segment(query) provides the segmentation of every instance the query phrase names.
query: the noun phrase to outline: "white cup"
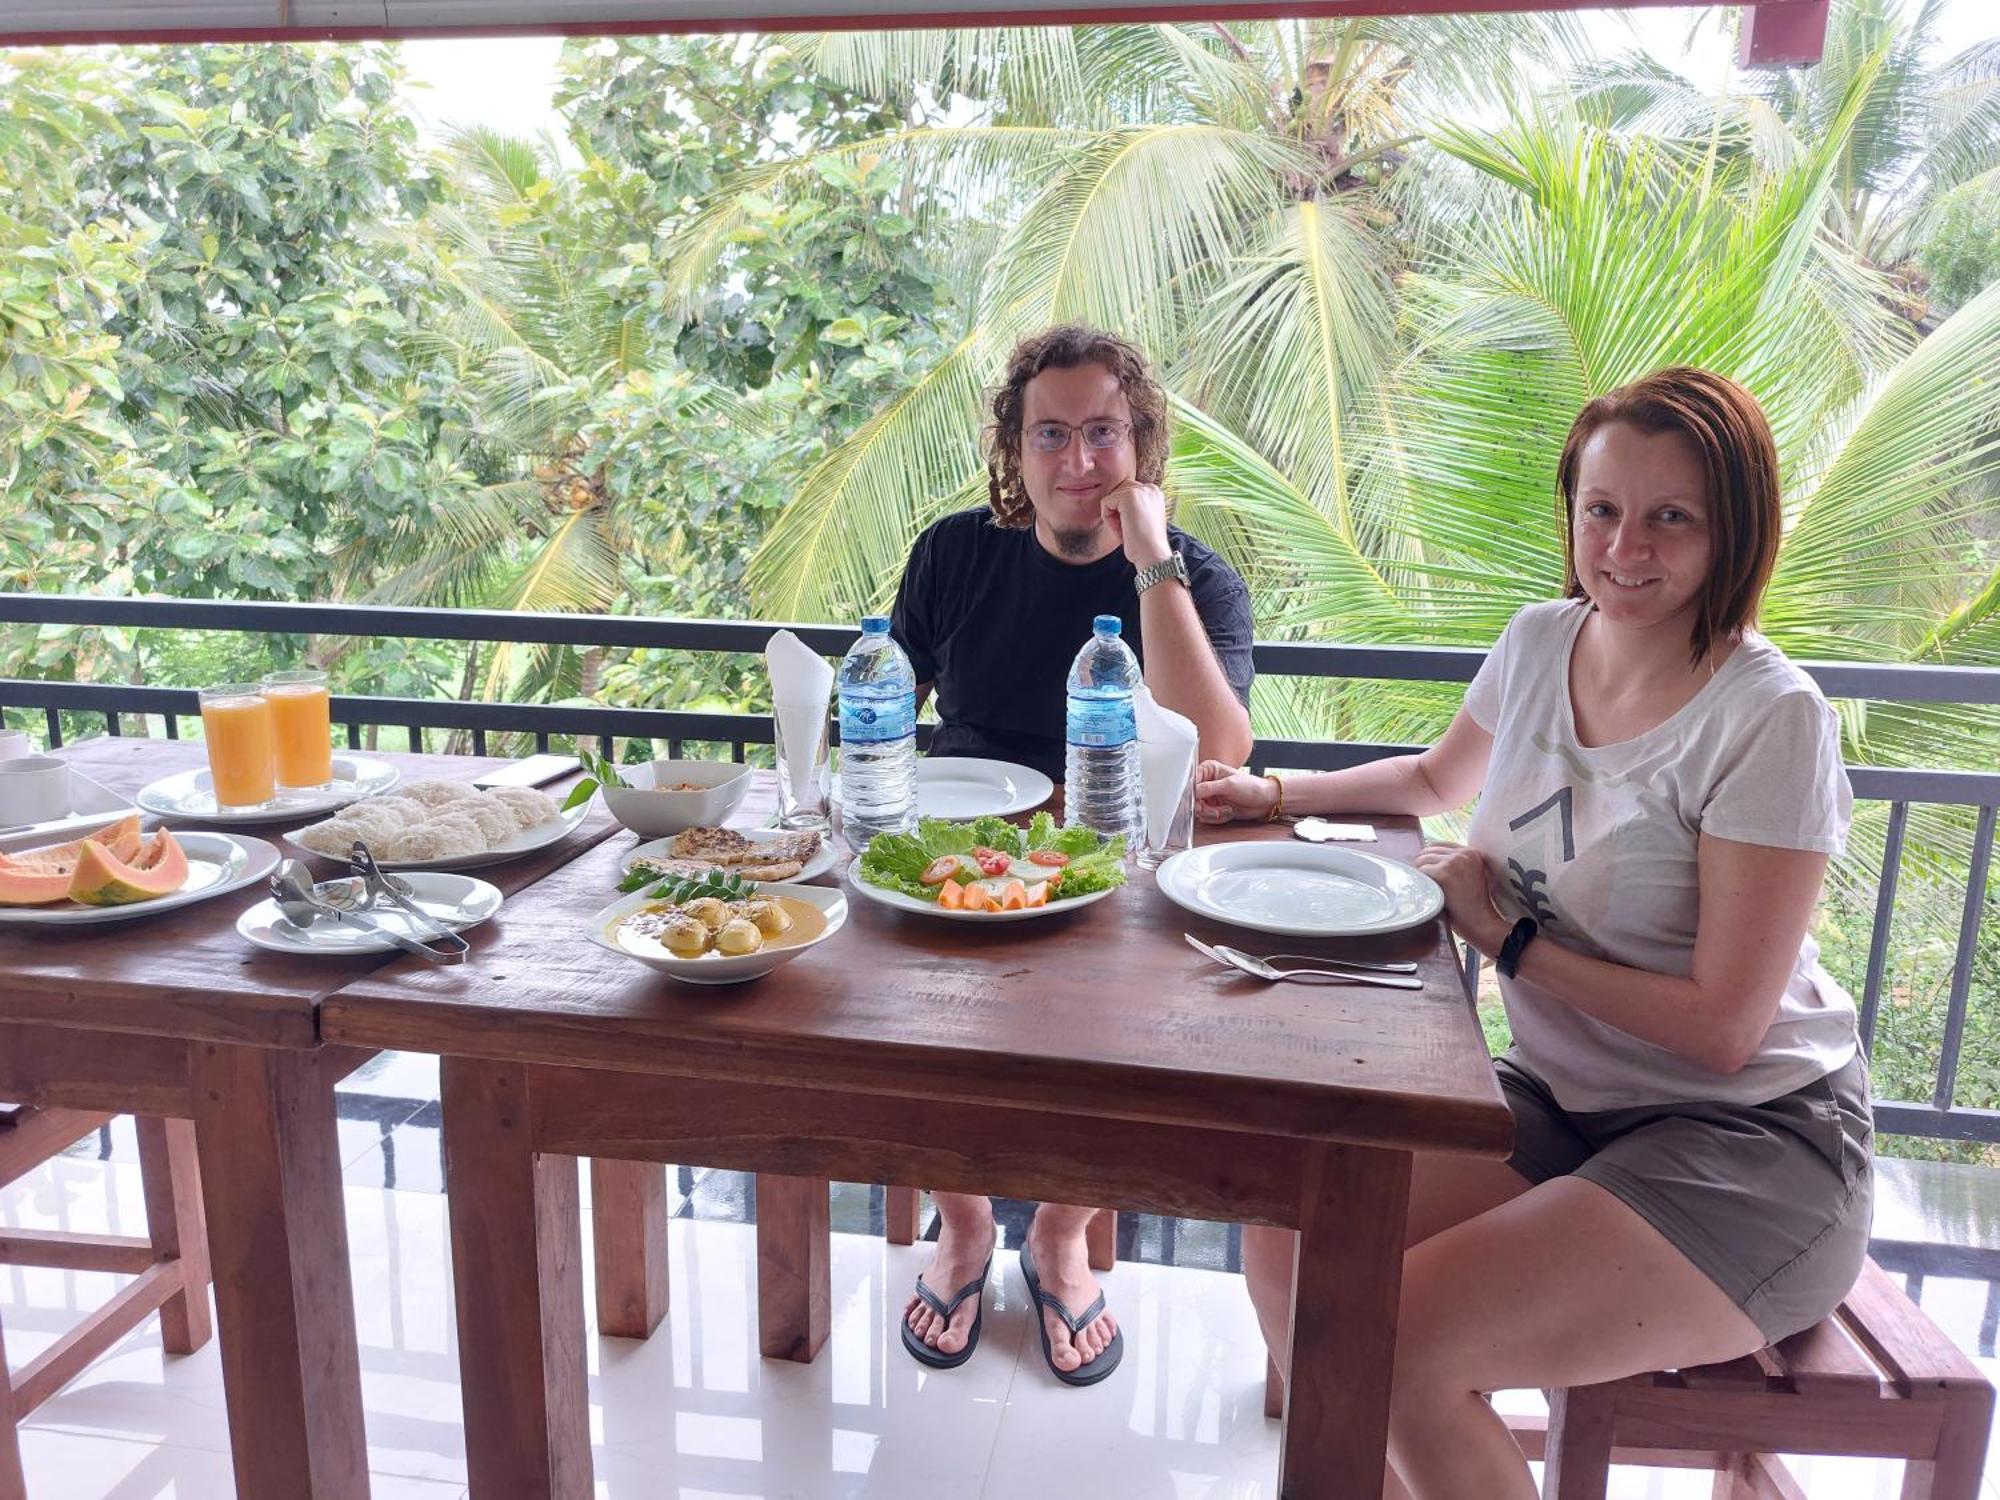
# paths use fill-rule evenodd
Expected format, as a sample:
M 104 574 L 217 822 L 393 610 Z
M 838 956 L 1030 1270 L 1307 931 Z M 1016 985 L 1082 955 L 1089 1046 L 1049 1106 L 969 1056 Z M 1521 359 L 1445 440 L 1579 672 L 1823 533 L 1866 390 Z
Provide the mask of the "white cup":
M 0 730 L 0 763 L 28 756 L 32 753 L 31 744 L 28 734 L 23 730 Z
M 71 772 L 67 762 L 51 756 L 31 755 L 0 762 L 0 827 L 36 823 L 62 817 L 71 812 Z

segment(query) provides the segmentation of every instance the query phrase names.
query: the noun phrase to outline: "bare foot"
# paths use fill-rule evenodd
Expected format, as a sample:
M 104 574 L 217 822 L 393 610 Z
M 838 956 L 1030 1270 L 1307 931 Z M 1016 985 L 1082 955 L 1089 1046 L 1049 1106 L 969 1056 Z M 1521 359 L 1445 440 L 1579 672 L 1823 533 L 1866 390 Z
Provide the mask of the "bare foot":
M 1081 1226 L 1072 1234 L 1050 1234 L 1039 1214 L 1030 1226 L 1027 1240 L 1042 1291 L 1059 1299 L 1073 1314 L 1080 1315 L 1099 1297 L 1101 1287 L 1089 1266 L 1085 1234 Z M 1075 1335 L 1051 1308 L 1039 1309 L 1050 1338 L 1052 1361 L 1058 1370 L 1071 1373 L 1089 1364 L 1109 1345 L 1119 1326 L 1108 1308 Z
M 994 1248 L 995 1228 L 990 1209 L 982 1221 L 957 1226 L 941 1217 L 936 1252 L 919 1280 L 941 1301 L 948 1304 L 959 1291 L 982 1273 Z M 947 1322 L 913 1293 L 903 1312 L 909 1327 L 925 1344 L 943 1354 L 956 1354 L 964 1349 L 980 1305 L 980 1297 L 967 1297 Z

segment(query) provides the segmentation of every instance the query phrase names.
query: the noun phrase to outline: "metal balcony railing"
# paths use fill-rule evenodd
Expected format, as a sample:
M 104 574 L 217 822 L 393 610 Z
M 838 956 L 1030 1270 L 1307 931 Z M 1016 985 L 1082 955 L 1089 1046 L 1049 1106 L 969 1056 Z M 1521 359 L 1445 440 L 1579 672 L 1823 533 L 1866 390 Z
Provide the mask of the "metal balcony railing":
M 761 653 L 773 632 L 790 628 L 816 651 L 838 657 L 857 638 L 855 629 L 837 626 L 438 609 L 0 593 L 0 624 L 41 624 L 532 644 L 690 652 Z M 1959 1107 L 1954 1098 L 2000 808 L 2000 772 L 1856 766 L 1848 768 L 1856 799 L 1888 803 L 1888 820 L 1861 1005 L 1863 1040 L 1871 1045 L 1880 1006 L 1910 808 L 1922 804 L 1972 809 L 1974 833 L 1955 948 L 1939 1071 L 1930 1102 L 1877 1101 L 1875 1119 L 1884 1132 L 2000 1143 L 2000 1111 Z M 488 735 L 527 735 L 543 750 L 555 740 L 598 743 L 607 755 L 618 737 L 665 741 L 677 757 L 689 743 L 724 746 L 735 760 L 774 739 L 769 715 L 338 695 L 331 712 L 355 749 L 368 729 L 401 731 L 410 750 L 425 750 L 429 731 L 461 732 L 475 753 L 486 753 Z M 125 733 L 128 719 L 159 720 L 166 738 L 180 738 L 182 721 L 200 718 L 196 690 L 165 686 L 0 679 L 0 710 L 38 711 L 51 746 L 63 743 L 63 714 L 101 715 L 108 735 Z M 1486 653 L 1470 648 L 1260 642 L 1254 650 L 1258 675 L 1470 683 Z M 2000 669 L 1890 664 L 1800 662 L 1829 698 L 2000 706 Z M 1411 745 L 1265 738 L 1255 743 L 1252 766 L 1305 770 L 1337 769 L 1422 748 Z

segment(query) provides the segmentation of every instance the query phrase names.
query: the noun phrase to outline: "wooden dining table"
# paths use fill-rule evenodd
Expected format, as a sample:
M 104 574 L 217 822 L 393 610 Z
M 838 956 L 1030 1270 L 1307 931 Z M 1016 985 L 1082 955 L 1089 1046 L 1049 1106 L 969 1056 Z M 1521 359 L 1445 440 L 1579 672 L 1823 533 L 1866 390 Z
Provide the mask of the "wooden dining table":
M 1396 934 L 1334 942 L 1265 938 L 1196 917 L 1168 901 L 1143 869 L 1106 900 L 1024 923 L 955 922 L 889 908 L 849 890 L 845 929 L 765 977 L 728 990 L 686 986 L 589 941 L 587 924 L 612 899 L 631 840 L 611 839 L 541 880 L 477 935 L 467 964 L 443 971 L 401 961 L 346 984 L 322 1005 L 322 1036 L 335 1045 L 438 1053 L 470 1491 L 479 1500 L 571 1499 L 592 1493 L 575 1156 L 695 1163 L 757 1171 L 759 1341 L 765 1355 L 810 1360 L 829 1324 L 827 1180 L 891 1183 L 1285 1226 L 1299 1230 L 1290 1392 L 1281 1447 L 1281 1494 L 1296 1499 L 1380 1494 L 1412 1152 L 1505 1156 L 1513 1134 L 1442 918 Z M 1421 964 L 1422 992 L 1267 983 L 1215 965 L 1182 940 L 1187 932 L 1211 941 Z M 1381 853 L 1408 858 L 1421 846 L 1414 820 L 1376 817 Z M 1236 825 L 1200 838 L 1283 838 L 1286 828 Z M 769 800 L 768 778 L 735 821 L 754 826 Z
M 247 1500 L 360 1500 L 369 1484 L 335 1118 L 334 1084 L 373 1054 L 373 1048 L 324 1044 L 319 1015 L 326 995 L 382 967 L 388 955 L 297 956 L 256 949 L 235 931 L 237 916 L 268 893 L 261 882 L 236 892 L 112 925 L 0 928 L 0 1100 L 190 1121 L 203 1191 L 237 1493 Z M 126 737 L 82 741 L 58 753 L 101 786 L 128 797 L 158 777 L 206 764 L 201 745 Z M 574 832 L 547 848 L 477 873 L 512 897 L 606 837 L 618 825 L 596 809 Z M 466 779 L 505 762 L 484 757 L 384 754 L 406 778 Z M 270 840 L 310 819 L 226 829 Z

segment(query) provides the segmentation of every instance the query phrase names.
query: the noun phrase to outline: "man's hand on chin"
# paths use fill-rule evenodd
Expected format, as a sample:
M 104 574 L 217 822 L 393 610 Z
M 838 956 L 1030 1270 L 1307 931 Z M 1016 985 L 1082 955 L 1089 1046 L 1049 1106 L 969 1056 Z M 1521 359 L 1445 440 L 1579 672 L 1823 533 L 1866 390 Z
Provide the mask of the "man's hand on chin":
M 1160 487 L 1129 479 L 1105 494 L 1101 501 L 1103 517 L 1134 567 L 1142 569 L 1165 560 L 1170 554 L 1166 499 Z

